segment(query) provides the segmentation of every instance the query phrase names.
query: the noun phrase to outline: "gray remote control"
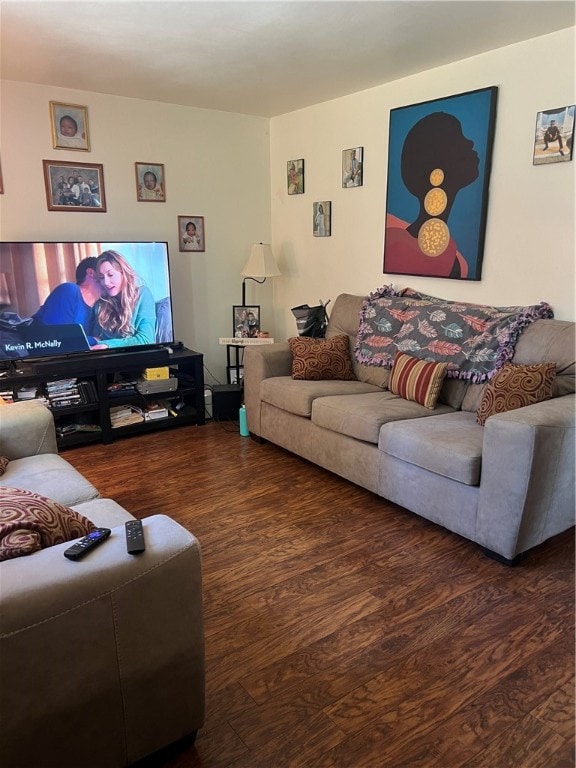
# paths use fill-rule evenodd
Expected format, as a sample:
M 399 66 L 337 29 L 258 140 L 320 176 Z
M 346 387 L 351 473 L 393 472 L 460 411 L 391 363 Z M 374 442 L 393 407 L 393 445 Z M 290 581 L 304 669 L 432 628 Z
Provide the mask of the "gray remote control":
M 127 552 L 130 554 L 138 554 L 145 551 L 145 542 L 142 520 L 133 520 L 125 523 L 126 538 Z

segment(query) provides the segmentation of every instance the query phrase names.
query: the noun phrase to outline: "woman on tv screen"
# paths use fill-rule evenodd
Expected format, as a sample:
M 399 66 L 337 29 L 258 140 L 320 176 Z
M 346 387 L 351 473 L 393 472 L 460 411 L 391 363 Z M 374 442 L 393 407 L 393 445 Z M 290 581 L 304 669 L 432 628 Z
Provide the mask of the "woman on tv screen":
M 104 251 L 98 258 L 95 269 L 102 289 L 102 295 L 94 307 L 94 324 L 91 335 L 98 341 L 92 348 L 97 349 L 154 344 L 155 340 L 156 311 L 154 299 L 148 287 L 144 285 L 134 270 L 121 254 L 112 250 Z

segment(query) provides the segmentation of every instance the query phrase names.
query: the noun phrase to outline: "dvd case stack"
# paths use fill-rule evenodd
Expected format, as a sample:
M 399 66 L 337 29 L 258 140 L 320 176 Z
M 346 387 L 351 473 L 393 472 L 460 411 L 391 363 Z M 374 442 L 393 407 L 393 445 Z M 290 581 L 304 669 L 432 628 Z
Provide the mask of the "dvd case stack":
M 95 383 L 91 380 L 84 380 L 80 381 L 76 378 L 70 378 L 47 382 L 45 386 L 50 408 L 59 408 L 90 404 L 98 401 Z

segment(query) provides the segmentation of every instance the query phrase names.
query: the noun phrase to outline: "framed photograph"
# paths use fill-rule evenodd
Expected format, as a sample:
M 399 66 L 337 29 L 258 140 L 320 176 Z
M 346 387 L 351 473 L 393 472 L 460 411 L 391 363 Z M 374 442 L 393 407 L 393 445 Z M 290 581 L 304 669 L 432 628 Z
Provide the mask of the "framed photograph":
M 201 252 L 205 252 L 205 237 L 204 216 L 178 216 L 178 226 L 179 248 L 179 252 L 191 252 L 189 251 Z
M 533 165 L 567 162 L 572 160 L 574 127 L 575 105 L 543 111 L 537 113 L 533 158 Z
M 135 165 L 137 200 L 140 202 L 166 202 L 165 181 L 164 164 L 144 163 L 136 162 Z
M 385 235 L 383 273 L 413 275 L 464 280 L 480 280 L 484 246 L 489 184 L 496 114 L 497 86 L 390 110 L 390 118 Z
M 106 212 L 106 205 L 103 172 L 103 166 L 99 164 L 79 163 L 43 160 L 44 176 L 48 211 L 59 211 Z
M 227 367 L 227 372 L 228 384 L 233 384 L 242 385 L 244 376 L 244 365 L 237 366 L 231 366 Z
M 256 338 L 260 328 L 260 306 L 245 306 L 235 305 L 233 308 L 233 336 L 236 338 Z
M 62 149 L 82 151 L 90 151 L 90 147 L 88 123 L 88 111 L 86 106 L 49 101 L 53 145 L 54 149 Z
M 313 203 L 313 235 L 317 237 L 324 237 L 331 236 L 331 201 L 322 201 Z
M 287 190 L 289 195 L 302 194 L 304 193 L 304 159 L 300 159 L 296 160 L 287 161 Z
M 363 146 L 342 151 L 342 188 L 360 187 L 363 183 Z

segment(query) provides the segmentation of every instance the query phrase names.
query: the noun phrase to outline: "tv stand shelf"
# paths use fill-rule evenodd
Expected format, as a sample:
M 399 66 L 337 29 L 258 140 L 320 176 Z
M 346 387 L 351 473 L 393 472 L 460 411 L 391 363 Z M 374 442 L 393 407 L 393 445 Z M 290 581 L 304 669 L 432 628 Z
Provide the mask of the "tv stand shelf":
M 56 423 L 58 445 L 61 449 L 94 442 L 110 443 L 121 437 L 186 425 L 203 425 L 205 421 L 203 354 L 182 347 L 168 355 L 165 349 L 149 352 L 144 356 L 130 352 L 50 361 L 42 368 L 27 367 L 25 361 L 18 361 L 21 367 L 0 378 L 0 391 L 11 391 L 15 402 L 20 401 L 18 394 L 22 388 L 37 388 L 37 397 L 41 397 L 52 411 Z M 120 378 L 135 380 L 140 378 L 145 368 L 169 367 L 171 377 L 177 378 L 177 388 L 145 395 L 135 391 L 129 394 L 111 395 L 108 387 Z M 117 427 L 112 426 L 110 408 L 119 405 L 133 405 L 136 413 L 144 413 L 152 401 L 164 400 L 170 409 L 167 417 L 148 420 Z M 82 383 L 82 402 L 71 403 L 61 394 L 63 405 L 58 407 L 44 397 L 52 384 L 63 379 L 75 379 Z

